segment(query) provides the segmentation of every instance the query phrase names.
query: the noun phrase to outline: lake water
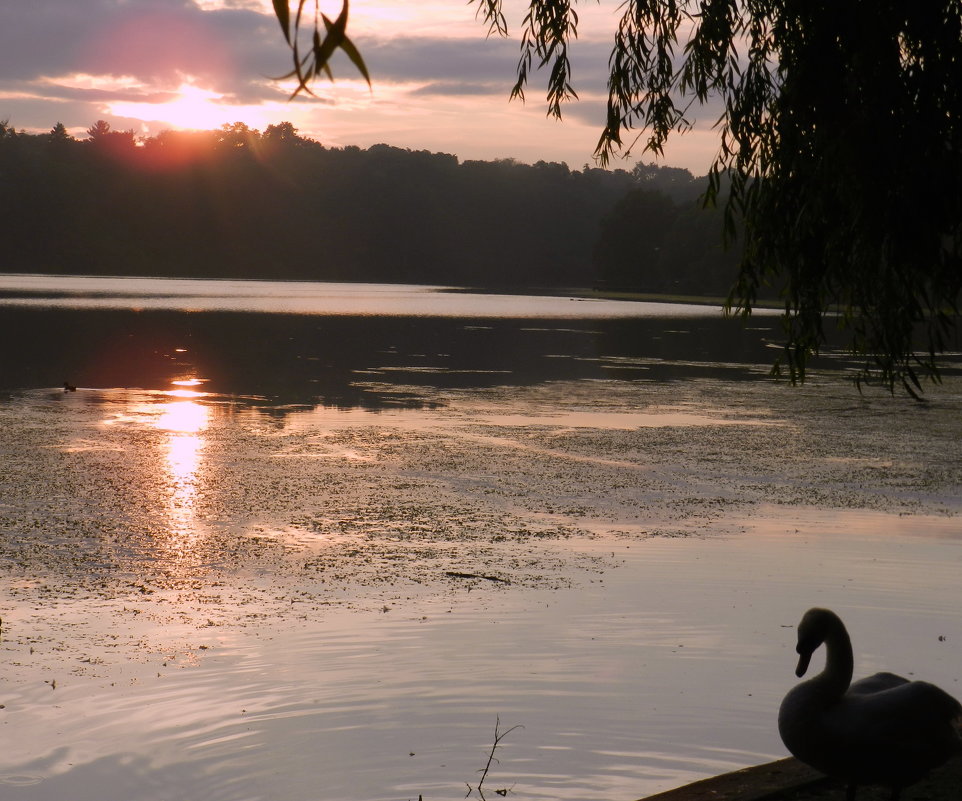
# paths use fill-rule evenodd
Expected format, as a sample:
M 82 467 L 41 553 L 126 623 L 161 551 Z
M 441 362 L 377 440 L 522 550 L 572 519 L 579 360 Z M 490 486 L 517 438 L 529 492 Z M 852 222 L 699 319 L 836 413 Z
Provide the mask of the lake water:
M 488 798 L 636 799 L 702 777 L 784 755 L 773 724 L 779 700 L 794 680 L 794 624 L 809 605 L 833 606 L 850 625 L 860 672 L 888 669 L 929 679 L 962 696 L 962 526 L 962 385 L 952 370 L 924 404 L 882 394 L 859 395 L 841 376 L 842 360 L 832 358 L 810 386 L 793 389 L 763 378 L 777 350 L 777 319 L 762 316 L 746 327 L 704 307 L 474 294 L 419 287 L 0 276 L 0 426 L 1 722 L 8 738 L 0 762 L 0 785 L 7 801 L 205 799 L 276 801 L 463 798 L 477 783 L 499 727 L 505 733 L 483 788 Z

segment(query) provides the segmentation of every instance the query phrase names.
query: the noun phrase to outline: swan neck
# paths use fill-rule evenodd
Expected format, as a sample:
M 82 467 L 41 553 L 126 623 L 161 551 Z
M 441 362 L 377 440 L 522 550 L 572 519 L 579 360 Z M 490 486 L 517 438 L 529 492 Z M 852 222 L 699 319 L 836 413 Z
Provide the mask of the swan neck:
M 830 685 L 833 690 L 842 695 L 848 688 L 852 679 L 854 667 L 853 653 L 850 639 L 843 625 L 837 630 L 832 632 L 826 640 L 827 657 L 825 667 L 819 678 Z

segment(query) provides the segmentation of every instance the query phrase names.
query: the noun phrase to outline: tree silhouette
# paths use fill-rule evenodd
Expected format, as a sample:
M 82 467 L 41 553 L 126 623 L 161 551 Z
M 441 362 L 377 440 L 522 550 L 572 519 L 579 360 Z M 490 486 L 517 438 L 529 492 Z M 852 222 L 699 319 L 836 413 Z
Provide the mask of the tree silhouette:
M 262 137 L 264 141 L 279 144 L 296 144 L 305 141 L 297 134 L 297 130 L 293 124 L 287 121 L 276 124 L 270 124 L 265 129 Z
M 51 130 L 48 136 L 49 141 L 53 144 L 69 142 L 75 141 L 62 122 L 57 122 Z
M 242 121 L 222 125 L 220 129 L 215 132 L 215 139 L 220 146 L 227 149 L 241 149 L 248 148 L 259 142 L 261 136 L 259 131 L 251 128 Z
M 2 271 L 373 281 L 499 287 L 592 286 L 596 281 L 591 258 L 601 220 L 624 195 L 641 183 L 625 170 L 572 171 L 565 164 L 471 161 L 460 163 L 456 156 L 387 146 L 328 148 L 300 135 L 288 121 L 268 127 L 264 133 L 238 123 L 212 131 L 164 131 L 135 143 L 130 132 L 114 132 L 106 122 L 91 127 L 94 137 L 50 143 L 50 133 L 0 136 L 0 170 L 6 190 L 0 197 L 4 255 Z M 708 213 L 694 207 L 690 200 L 684 208 L 702 216 Z
M 641 142 L 644 149 L 660 155 L 669 136 L 692 129 L 695 110 L 713 98 L 722 103 L 720 147 L 705 200 L 716 203 L 725 191 L 725 231 L 730 240 L 740 230 L 741 263 L 728 307 L 747 316 L 767 285 L 779 286 L 784 304 L 785 348 L 782 361 L 792 380 L 804 380 L 807 361 L 827 343 L 826 325 L 842 327 L 851 351 L 867 357 L 862 377 L 878 377 L 892 387 L 900 381 L 910 393 L 920 388 L 922 376 L 938 380 L 937 354 L 944 351 L 957 327 L 962 276 L 962 2 L 958 0 L 755 0 L 625 0 L 609 62 L 607 114 L 596 152 L 602 163 Z M 532 69 L 548 69 L 547 112 L 560 118 L 564 104 L 576 98 L 568 49 L 577 35 L 577 0 L 531 0 L 521 23 L 521 52 L 512 97 L 523 97 Z M 360 57 L 346 37 L 348 2 L 344 0 L 336 23 L 315 21 L 314 46 L 305 53 L 292 46 L 299 91 L 327 69 L 327 60 L 336 49 L 343 48 L 366 77 Z M 306 0 L 299 0 L 293 17 L 285 0 L 274 0 L 274 8 L 289 45 L 298 40 Z M 506 35 L 509 29 L 500 0 L 474 0 L 490 33 Z
M 603 280 L 613 289 L 636 289 L 647 292 L 671 291 L 674 287 L 666 286 L 667 282 L 660 272 L 660 260 L 662 248 L 669 230 L 677 215 L 676 207 L 668 196 L 658 191 L 645 188 L 632 191 L 623 197 L 602 221 L 594 256 Z
M 121 131 L 113 130 L 105 120 L 99 120 L 86 131 L 88 137 L 87 144 L 99 154 L 107 158 L 118 160 L 129 159 L 133 157 L 133 152 L 136 146 L 136 135 L 132 129 Z
M 97 121 L 85 131 L 90 141 L 95 142 L 102 141 L 108 138 L 112 131 L 110 124 L 106 121 L 101 119 Z

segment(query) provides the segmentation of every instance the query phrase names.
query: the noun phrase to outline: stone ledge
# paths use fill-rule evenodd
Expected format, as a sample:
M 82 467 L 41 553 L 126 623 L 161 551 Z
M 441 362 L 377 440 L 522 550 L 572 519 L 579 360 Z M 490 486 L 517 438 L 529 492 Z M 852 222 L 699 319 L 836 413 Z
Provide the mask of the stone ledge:
M 702 780 L 686 786 L 651 796 L 642 801 L 756 801 L 786 790 L 829 781 L 823 775 L 792 757 Z
M 647 797 L 641 801 L 768 801 L 843 801 L 845 788 L 840 782 L 828 779 L 818 772 L 791 757 L 702 780 L 686 786 Z M 932 772 L 929 777 L 903 792 L 903 801 L 960 801 L 962 797 L 962 757 L 958 757 Z M 858 801 L 888 801 L 891 792 L 882 788 L 859 788 Z

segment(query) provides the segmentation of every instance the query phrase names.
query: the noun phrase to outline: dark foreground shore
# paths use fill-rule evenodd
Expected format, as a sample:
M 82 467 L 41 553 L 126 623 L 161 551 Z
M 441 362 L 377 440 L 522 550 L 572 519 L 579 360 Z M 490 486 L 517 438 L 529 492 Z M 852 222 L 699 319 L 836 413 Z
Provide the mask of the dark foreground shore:
M 792 757 L 703 780 L 680 788 L 648 797 L 642 801 L 762 801 L 842 801 L 845 796 L 844 784 L 828 779 Z M 953 760 L 932 773 L 928 778 L 903 792 L 903 801 L 958 801 L 962 796 L 962 757 Z M 891 792 L 883 787 L 860 788 L 857 795 L 858 801 L 888 801 Z

